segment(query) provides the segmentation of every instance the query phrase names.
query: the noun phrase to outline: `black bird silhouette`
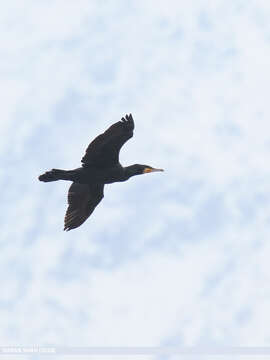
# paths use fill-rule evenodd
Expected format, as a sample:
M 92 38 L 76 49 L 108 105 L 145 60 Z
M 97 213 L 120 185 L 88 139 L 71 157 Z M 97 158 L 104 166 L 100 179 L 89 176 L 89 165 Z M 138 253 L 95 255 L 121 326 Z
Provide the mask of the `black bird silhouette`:
M 116 182 L 127 181 L 131 176 L 158 171 L 163 171 L 163 169 L 156 169 L 150 166 L 137 164 L 125 167 L 122 167 L 119 161 L 119 152 L 124 143 L 133 136 L 134 122 L 132 114 L 126 116 L 111 126 L 102 134 L 96 137 L 90 144 L 86 150 L 86 152 L 81 161 L 82 167 L 72 170 L 67 170 L 53 169 L 39 176 L 39 181 L 48 182 L 60 180 L 68 180 L 73 182 L 68 191 L 68 208 L 65 215 L 64 224 L 64 230 L 68 231 L 75 228 L 79 227 L 92 213 L 104 196 L 104 185 Z

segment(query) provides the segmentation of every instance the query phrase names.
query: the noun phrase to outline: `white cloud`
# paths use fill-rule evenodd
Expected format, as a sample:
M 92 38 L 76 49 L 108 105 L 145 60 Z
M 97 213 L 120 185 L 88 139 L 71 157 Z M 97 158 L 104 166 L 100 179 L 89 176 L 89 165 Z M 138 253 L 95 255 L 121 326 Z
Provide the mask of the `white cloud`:
M 209 344 L 266 345 L 270 334 L 264 321 L 268 313 L 269 294 L 265 285 L 268 281 L 269 175 L 268 165 L 269 152 L 268 97 L 269 69 L 269 4 L 264 1 L 218 1 L 214 2 L 196 1 L 187 3 L 154 1 L 123 2 L 67 1 L 28 2 L 23 4 L 15 0 L 1 6 L 1 108 L 0 145 L 2 202 L 1 233 L 1 288 L 5 290 L 0 297 L 1 335 L 2 343 L 94 345 L 155 345 L 174 342 L 183 345 Z M 165 173 L 133 178 L 129 182 L 105 187 L 105 198 L 88 221 L 82 227 L 67 234 L 62 231 L 68 185 L 62 183 L 42 184 L 37 181 L 38 173 L 53 167 L 73 168 L 77 166 L 89 141 L 127 112 L 132 112 L 136 122 L 135 137 L 122 149 L 121 160 L 124 165 L 138 162 L 165 168 Z

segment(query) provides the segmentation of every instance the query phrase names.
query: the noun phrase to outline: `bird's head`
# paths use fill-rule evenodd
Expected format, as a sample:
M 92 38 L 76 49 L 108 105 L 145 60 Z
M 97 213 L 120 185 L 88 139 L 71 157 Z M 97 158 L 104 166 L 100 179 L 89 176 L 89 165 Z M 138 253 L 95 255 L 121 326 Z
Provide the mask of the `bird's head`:
M 154 172 L 158 172 L 163 171 L 165 170 L 161 169 L 154 168 L 148 165 L 135 164 L 135 165 L 128 166 L 127 168 L 126 168 L 129 175 L 131 176 L 143 174 Z

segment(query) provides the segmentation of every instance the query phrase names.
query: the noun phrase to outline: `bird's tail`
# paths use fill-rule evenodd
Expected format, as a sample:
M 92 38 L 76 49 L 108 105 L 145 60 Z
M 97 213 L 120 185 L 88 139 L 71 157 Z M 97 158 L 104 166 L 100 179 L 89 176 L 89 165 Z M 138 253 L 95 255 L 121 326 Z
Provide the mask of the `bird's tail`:
M 46 182 L 50 182 L 60 180 L 67 180 L 67 176 L 66 175 L 67 171 L 58 169 L 53 169 L 50 171 L 48 171 L 41 175 L 40 175 L 38 179 L 41 181 Z

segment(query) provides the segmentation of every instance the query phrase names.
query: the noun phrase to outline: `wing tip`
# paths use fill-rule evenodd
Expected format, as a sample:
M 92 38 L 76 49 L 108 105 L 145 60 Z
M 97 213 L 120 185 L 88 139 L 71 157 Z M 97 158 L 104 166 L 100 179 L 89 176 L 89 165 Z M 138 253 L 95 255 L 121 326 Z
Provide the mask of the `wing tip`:
M 121 120 L 123 124 L 127 126 L 130 130 L 133 130 L 134 128 L 134 120 L 132 115 L 130 112 L 129 116 L 127 113 L 124 118 L 123 116 L 121 119 Z

